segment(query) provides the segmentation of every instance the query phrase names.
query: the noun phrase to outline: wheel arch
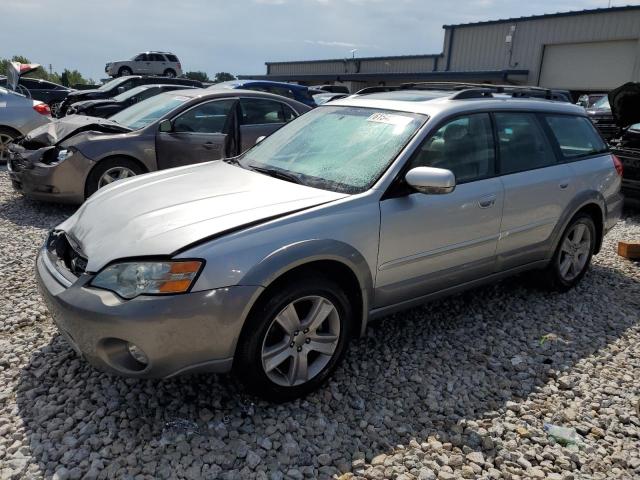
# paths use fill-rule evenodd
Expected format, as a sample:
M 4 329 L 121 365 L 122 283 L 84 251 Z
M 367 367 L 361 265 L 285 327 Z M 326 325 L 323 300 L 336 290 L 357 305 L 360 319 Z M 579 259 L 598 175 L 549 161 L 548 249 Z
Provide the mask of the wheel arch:
M 7 125 L 0 124 L 0 130 L 4 130 L 9 131 L 13 133 L 18 137 L 22 136 L 23 134 L 18 130 L 17 129 Z
M 354 317 L 357 321 L 354 330 L 358 335 L 362 334 L 366 327 L 369 309 L 373 292 L 373 281 L 370 269 L 365 259 L 354 247 L 342 242 L 330 240 L 310 240 L 284 247 L 271 254 L 247 272 L 241 283 L 247 285 L 262 285 L 264 289 L 251 307 L 250 312 L 266 298 L 268 293 L 293 277 L 302 274 L 306 271 L 320 272 L 336 282 L 343 288 L 350 299 L 356 299 L 351 303 L 354 310 Z
M 88 169 L 84 179 L 84 184 L 85 198 L 87 198 L 87 183 L 93 171 L 102 163 L 109 160 L 120 158 L 122 158 L 135 163 L 141 168 L 142 173 L 147 173 L 151 170 L 141 161 L 137 158 L 133 156 L 125 154 L 110 154 L 97 160 L 95 160 L 93 165 Z
M 600 192 L 596 191 L 585 191 L 574 199 L 569 206 L 564 212 L 553 233 L 553 247 L 552 254 L 555 252 L 564 232 L 571 221 L 579 214 L 586 213 L 592 217 L 596 226 L 596 242 L 594 250 L 594 254 L 599 253 L 603 242 L 606 211 L 606 201 Z

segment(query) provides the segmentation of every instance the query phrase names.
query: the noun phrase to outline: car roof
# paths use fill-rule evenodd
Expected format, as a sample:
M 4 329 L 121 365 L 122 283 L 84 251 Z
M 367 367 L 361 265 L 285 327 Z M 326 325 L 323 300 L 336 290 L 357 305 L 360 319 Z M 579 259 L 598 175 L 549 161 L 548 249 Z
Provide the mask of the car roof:
M 522 110 L 586 115 L 584 108 L 570 103 L 533 97 L 514 97 L 509 94 L 495 93 L 474 98 L 464 98 L 465 95 L 459 95 L 466 90 L 399 90 L 393 91 L 351 96 L 332 101 L 331 106 L 346 106 L 365 107 L 423 114 L 430 116 L 442 113 L 461 113 L 467 111 L 492 110 Z
M 238 97 L 238 96 L 271 99 L 294 105 L 298 108 L 304 107 L 305 111 L 310 109 L 310 107 L 296 100 L 278 95 L 265 92 L 240 89 L 218 88 L 209 87 L 207 88 L 196 88 L 181 90 L 174 90 L 159 94 L 168 96 L 173 95 L 179 95 L 195 99 L 199 98 Z
M 270 81 L 266 80 L 258 80 L 245 79 L 241 80 L 232 80 L 218 83 L 208 88 L 212 88 L 216 86 L 220 86 L 224 88 L 233 88 L 241 86 L 254 85 L 277 86 L 299 90 L 308 90 L 307 86 L 300 85 L 283 82 Z

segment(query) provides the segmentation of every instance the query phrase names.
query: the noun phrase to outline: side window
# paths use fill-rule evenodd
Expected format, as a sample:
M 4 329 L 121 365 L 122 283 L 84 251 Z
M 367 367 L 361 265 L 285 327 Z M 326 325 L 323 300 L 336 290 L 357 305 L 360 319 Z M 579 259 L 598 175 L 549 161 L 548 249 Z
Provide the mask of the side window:
M 164 62 L 165 60 L 164 56 L 160 54 L 150 54 L 149 57 L 150 61 L 153 61 Z
M 208 102 L 197 106 L 180 115 L 174 122 L 173 128 L 174 132 L 213 133 L 222 133 L 224 132 L 228 117 L 235 103 L 235 99 L 221 100 Z
M 141 53 L 135 57 L 134 61 L 147 61 L 148 59 L 148 58 L 147 54 L 143 53 Z
M 565 159 L 569 159 L 601 153 L 607 150 L 605 143 L 595 129 L 591 121 L 585 117 L 565 115 L 545 115 L 544 118 L 560 148 L 561 153 Z
M 500 169 L 502 174 L 514 173 L 549 166 L 556 164 L 555 155 L 545 136 L 541 126 L 538 122 L 535 115 L 530 113 L 494 113 L 499 144 L 500 162 Z
M 489 114 L 481 113 L 456 118 L 443 125 L 424 142 L 409 163 L 409 168 L 427 166 L 448 169 L 454 173 L 458 183 L 468 182 L 494 175 L 495 156 L 492 127 Z
M 178 62 L 178 58 L 174 55 L 170 54 L 167 54 L 166 57 L 168 61 L 176 63 Z
M 241 125 L 248 125 L 271 124 L 278 123 L 285 123 L 286 121 L 282 103 L 276 101 L 263 99 L 244 98 L 240 100 L 241 112 Z
M 156 95 L 161 90 L 157 87 L 152 87 L 143 90 L 139 93 L 136 96 L 136 101 L 139 102 L 146 99 Z
M 39 81 L 37 80 L 26 78 L 20 78 L 19 83 L 29 90 L 37 90 L 42 88 Z

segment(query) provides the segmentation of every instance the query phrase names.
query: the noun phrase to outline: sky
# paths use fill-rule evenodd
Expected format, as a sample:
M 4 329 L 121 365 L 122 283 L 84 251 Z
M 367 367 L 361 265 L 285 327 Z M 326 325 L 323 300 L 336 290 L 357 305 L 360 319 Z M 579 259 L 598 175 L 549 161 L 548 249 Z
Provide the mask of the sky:
M 139 52 L 149 50 L 170 51 L 178 55 L 185 71 L 197 70 L 207 72 L 210 77 L 221 71 L 244 75 L 266 74 L 265 62 L 350 57 L 353 48 L 357 57 L 441 53 L 444 35 L 442 25 L 605 7 L 640 3 L 640 1 L 576 0 L 416 0 L 0 0 L 0 59 L 19 54 L 60 72 L 65 68 L 78 69 L 86 78 L 103 79 L 105 62 L 128 59 Z

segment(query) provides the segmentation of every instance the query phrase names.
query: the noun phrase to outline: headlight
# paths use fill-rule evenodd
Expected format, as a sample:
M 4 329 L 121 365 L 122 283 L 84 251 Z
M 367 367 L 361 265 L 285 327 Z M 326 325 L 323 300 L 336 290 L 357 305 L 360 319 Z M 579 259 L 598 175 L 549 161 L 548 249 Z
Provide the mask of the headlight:
M 78 150 L 72 147 L 68 147 L 70 148 L 63 149 L 58 151 L 57 158 L 57 162 L 61 162 L 65 160 L 74 154 L 74 153 Z
M 145 262 L 125 262 L 112 265 L 101 271 L 91 282 L 92 286 L 112 291 L 124 298 L 131 299 L 139 295 L 148 294 L 154 295 L 184 293 L 188 291 L 201 269 L 203 262 L 194 260 L 182 261 Z

